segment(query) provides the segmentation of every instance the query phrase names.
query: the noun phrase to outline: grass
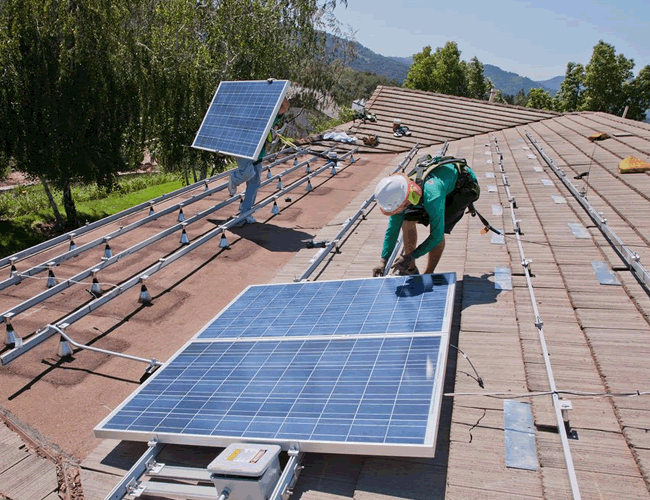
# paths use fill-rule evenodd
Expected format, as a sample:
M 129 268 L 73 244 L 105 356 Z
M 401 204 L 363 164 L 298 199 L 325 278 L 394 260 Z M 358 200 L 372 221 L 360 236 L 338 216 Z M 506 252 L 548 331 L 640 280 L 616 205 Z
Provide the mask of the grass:
M 0 194 L 0 257 L 7 256 L 51 238 L 57 234 L 54 230 L 54 215 L 41 184 L 30 186 L 22 186 Z M 76 186 L 72 190 L 81 224 L 98 220 L 182 187 L 182 181 L 178 175 L 164 174 L 140 174 L 121 177 L 115 189 L 110 194 L 94 185 Z M 53 191 L 54 197 L 61 212 L 63 208 L 61 193 Z

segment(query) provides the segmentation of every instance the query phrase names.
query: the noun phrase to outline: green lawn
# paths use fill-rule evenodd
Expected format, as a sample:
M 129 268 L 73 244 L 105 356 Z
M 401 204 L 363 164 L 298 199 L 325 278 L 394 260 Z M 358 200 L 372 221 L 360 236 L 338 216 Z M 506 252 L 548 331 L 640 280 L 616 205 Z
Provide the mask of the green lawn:
M 0 194 L 0 257 L 5 257 L 49 239 L 57 234 L 54 230 L 54 217 L 41 184 L 32 186 L 23 186 Z M 73 191 L 80 223 L 93 222 L 149 200 L 181 188 L 183 184 L 177 176 L 166 174 L 145 174 L 121 179 L 117 188 L 110 194 L 103 193 L 101 189 L 93 186 L 76 187 Z M 54 193 L 60 211 L 63 210 L 60 193 Z

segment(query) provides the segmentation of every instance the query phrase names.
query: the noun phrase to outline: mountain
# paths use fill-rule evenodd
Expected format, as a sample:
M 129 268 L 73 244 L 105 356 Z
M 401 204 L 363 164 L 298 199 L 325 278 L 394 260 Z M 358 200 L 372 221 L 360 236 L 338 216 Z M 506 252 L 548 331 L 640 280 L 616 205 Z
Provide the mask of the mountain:
M 354 42 L 355 49 L 359 56 L 353 61 L 348 64 L 354 71 L 367 72 L 388 78 L 395 81 L 401 85 L 405 79 L 410 66 L 410 62 L 402 61 L 397 58 L 387 57 L 376 53 L 357 42 Z M 328 47 L 336 52 L 333 48 L 337 42 L 337 37 L 327 33 L 327 41 Z
M 548 92 L 553 96 L 559 89 L 561 82 L 564 78 L 562 75 L 543 82 L 538 82 L 526 77 L 524 77 L 512 72 L 507 72 L 496 66 L 488 64 L 484 64 L 484 68 L 485 76 L 491 80 L 496 88 L 505 94 L 517 94 L 522 88 L 526 94 L 533 88 L 542 88 Z
M 387 57 L 376 53 L 357 42 L 353 42 L 358 53 L 358 57 L 348 64 L 353 70 L 373 73 L 396 81 L 401 85 L 406 78 L 412 61 L 412 57 Z M 517 94 L 522 88 L 527 94 L 531 88 L 543 88 L 553 96 L 558 91 L 565 76 L 559 76 L 543 81 L 535 81 L 512 72 L 507 72 L 496 66 L 484 63 L 485 76 L 490 79 L 498 90 L 505 94 Z M 328 43 L 331 48 L 338 38 L 327 33 Z

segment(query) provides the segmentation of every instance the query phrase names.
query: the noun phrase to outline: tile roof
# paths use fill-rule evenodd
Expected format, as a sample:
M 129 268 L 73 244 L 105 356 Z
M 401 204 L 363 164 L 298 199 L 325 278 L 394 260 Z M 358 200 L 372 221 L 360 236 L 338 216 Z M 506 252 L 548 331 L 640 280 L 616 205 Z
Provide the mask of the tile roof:
M 407 151 L 418 142 L 423 147 L 443 143 L 447 140 L 455 140 L 529 123 L 556 116 L 555 112 L 509 105 L 396 87 L 378 86 L 366 105 L 366 110 L 376 115 L 377 121 L 364 123 L 357 121 L 349 134 L 361 137 L 368 135 L 378 135 L 380 145 L 367 151 L 386 152 L 400 152 Z M 392 124 L 395 119 L 400 119 L 402 124 L 410 128 L 411 136 L 393 137 Z
M 650 396 L 628 397 L 618 394 L 650 391 L 650 297 L 576 201 L 535 150 L 528 132 L 580 190 L 587 190 L 588 201 L 607 218 L 608 225 L 650 267 L 650 174 L 618 174 L 618 161 L 630 154 L 647 161 L 650 154 L 650 126 L 602 113 L 585 112 L 534 117 L 517 113 L 536 111 L 456 98 L 435 96 L 461 117 L 488 113 L 493 123 L 483 131 L 478 126 L 452 140 L 448 153 L 466 158 L 477 174 L 483 193 L 476 206 L 496 226 L 506 231 L 505 245 L 492 244 L 477 218 L 465 217 L 448 238 L 438 271 L 457 272 L 459 283 L 451 339 L 476 367 L 486 385 L 481 390 L 465 357 L 450 349 L 445 391 L 456 395 L 445 398 L 435 459 L 308 454 L 293 498 L 297 500 L 429 500 L 432 499 L 572 498 L 567 468 L 550 395 L 531 396 L 529 392 L 550 390 L 537 323 L 541 322 L 557 389 L 574 393 L 561 393 L 574 407 L 567 413 L 578 438 L 568 442 L 582 498 L 650 498 Z M 215 258 L 215 249 L 207 249 L 151 282 L 156 299 L 152 307 L 133 309 L 130 297 L 85 323 L 74 333 L 91 342 L 97 336 L 89 332 L 94 325 L 106 333 L 98 343 L 139 356 L 143 350 L 164 360 L 248 283 L 291 281 L 308 267 L 318 249 L 304 249 L 301 240 L 305 234 L 317 240 L 331 239 L 374 190 L 375 183 L 403 159 L 405 153 L 361 154 L 358 163 L 315 188 L 314 192 L 282 206 L 281 215 L 240 234 L 241 240 Z M 46 435 L 57 435 L 57 428 L 68 427 L 60 446 L 88 450 L 76 455 L 82 460 L 82 480 L 87 499 L 102 498 L 142 451 L 142 446 L 92 439 L 91 428 L 135 387 L 129 382 L 139 375 L 124 361 L 80 354 L 70 365 L 55 365 L 43 375 L 43 351 L 1 370 L 3 403 L 19 417 L 32 424 L 43 411 L 44 402 L 53 392 L 58 397 L 48 403 L 51 423 L 41 424 Z M 340 245 L 340 253 L 331 253 L 309 279 L 365 278 L 379 256 L 386 218 L 373 208 L 359 219 Z M 538 462 L 538 471 L 509 468 L 505 466 L 504 405 L 498 392 L 531 404 Z M 514 210 L 526 259 L 531 259 L 535 300 L 532 304 L 511 219 L 508 191 L 517 200 Z M 599 285 L 591 261 L 605 261 L 623 286 Z M 495 267 L 510 267 L 514 290 L 498 290 L 493 280 Z M 2 304 L 17 304 L 27 293 L 17 289 L 0 293 Z M 394 116 L 388 110 L 411 106 L 408 99 L 390 101 L 383 128 L 390 128 Z M 73 294 L 38 313 L 58 318 Z M 577 240 L 567 223 L 582 223 L 591 237 Z M 588 135 L 606 131 L 610 139 L 595 143 L 589 142 Z M 177 459 L 188 451 L 169 446 L 166 455 Z M 503 157 L 507 186 L 498 167 L 497 144 Z M 431 124 L 445 107 L 431 105 Z M 585 397 L 578 393 L 612 393 L 609 397 Z M 495 205 L 503 208 L 503 215 L 491 215 Z M 271 244 L 267 240 L 277 231 L 280 239 Z M 205 449 L 195 460 L 212 457 Z M 136 262 L 121 274 L 132 275 Z M 78 412 L 83 405 L 89 414 L 88 418 Z M 401 94 L 415 99 L 413 90 Z M 176 243 L 163 246 L 168 253 Z

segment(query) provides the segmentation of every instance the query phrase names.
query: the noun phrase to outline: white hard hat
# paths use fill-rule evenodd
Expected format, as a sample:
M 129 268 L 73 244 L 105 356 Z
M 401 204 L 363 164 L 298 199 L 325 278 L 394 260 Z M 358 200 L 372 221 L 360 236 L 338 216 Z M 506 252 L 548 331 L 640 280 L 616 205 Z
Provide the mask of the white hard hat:
M 421 190 L 418 185 L 402 173 L 397 175 L 392 175 L 381 180 L 376 187 L 375 192 L 375 198 L 380 208 L 381 212 L 385 215 L 394 215 L 402 210 L 407 201 L 417 203 L 421 195 Z

